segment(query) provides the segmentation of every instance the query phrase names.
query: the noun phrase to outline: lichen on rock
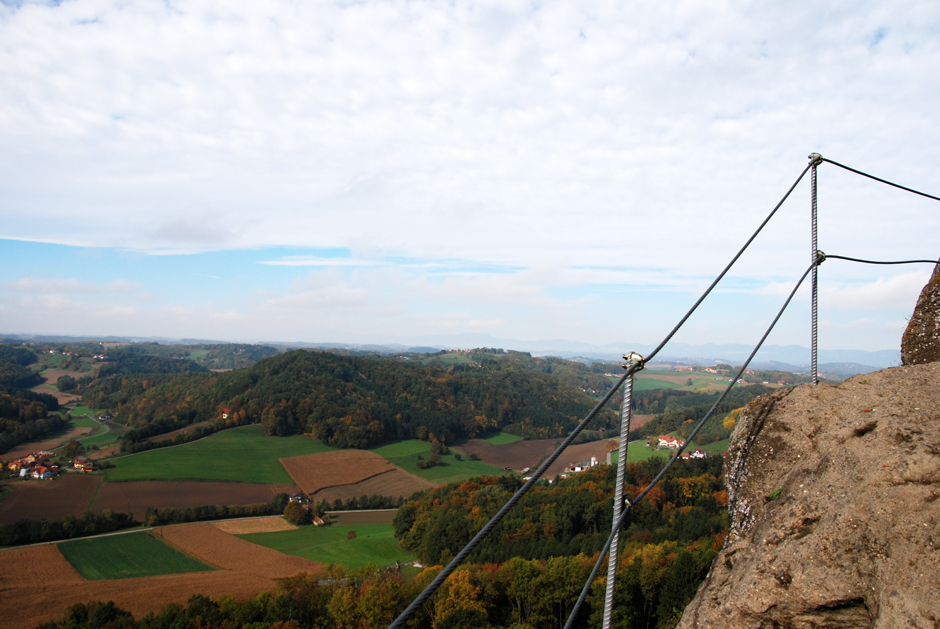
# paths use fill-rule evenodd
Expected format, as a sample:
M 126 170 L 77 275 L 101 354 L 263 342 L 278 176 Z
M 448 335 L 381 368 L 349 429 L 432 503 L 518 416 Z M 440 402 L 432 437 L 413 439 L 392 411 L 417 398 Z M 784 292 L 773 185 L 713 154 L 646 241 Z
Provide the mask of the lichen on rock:
M 927 363 L 940 360 L 940 263 L 938 263 L 928 284 L 923 288 L 909 323 L 902 338 L 901 351 L 902 365 L 910 365 Z
M 725 469 L 732 532 L 693 602 L 686 609 L 679 628 L 849 628 L 940 627 L 940 361 L 855 376 L 838 385 L 802 385 L 755 399 L 742 414 L 732 437 Z

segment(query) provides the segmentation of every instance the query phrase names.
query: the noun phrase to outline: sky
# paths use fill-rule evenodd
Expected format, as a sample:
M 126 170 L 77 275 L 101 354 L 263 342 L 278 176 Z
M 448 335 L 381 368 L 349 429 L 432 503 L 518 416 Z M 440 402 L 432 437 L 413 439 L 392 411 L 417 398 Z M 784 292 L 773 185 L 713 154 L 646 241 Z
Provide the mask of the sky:
M 0 0 L 0 334 L 125 335 L 255 342 L 395 343 L 473 332 L 520 340 L 558 339 L 600 345 L 659 342 L 797 179 L 812 152 L 913 188 L 940 195 L 940 81 L 940 4 L 933 2 L 575 2 L 356 2 L 81 0 L 47 2 Z M 676 340 L 692 344 L 756 342 L 810 261 L 810 188 L 808 175 Z M 818 171 L 819 248 L 827 253 L 882 260 L 940 257 L 940 205 L 824 164 Z M 875 267 L 830 259 L 820 267 L 820 348 L 895 350 L 931 266 Z M 809 345 L 809 298 L 802 289 L 768 343 Z

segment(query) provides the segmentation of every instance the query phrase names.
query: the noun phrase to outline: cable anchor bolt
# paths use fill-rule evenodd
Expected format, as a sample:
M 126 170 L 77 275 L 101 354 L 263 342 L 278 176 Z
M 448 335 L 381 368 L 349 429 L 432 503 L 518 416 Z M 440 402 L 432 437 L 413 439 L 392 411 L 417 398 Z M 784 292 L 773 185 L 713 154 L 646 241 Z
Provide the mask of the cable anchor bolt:
M 816 254 L 816 266 L 818 266 L 822 264 L 827 258 L 826 254 L 822 251 L 817 249 Z
M 631 352 L 623 355 L 623 359 L 626 361 L 622 366 L 622 368 L 627 369 L 634 367 L 634 372 L 642 370 L 645 365 L 645 360 L 639 353 Z
M 810 161 L 810 165 L 815 166 L 822 164 L 823 160 L 823 155 L 814 152 L 808 156 Z

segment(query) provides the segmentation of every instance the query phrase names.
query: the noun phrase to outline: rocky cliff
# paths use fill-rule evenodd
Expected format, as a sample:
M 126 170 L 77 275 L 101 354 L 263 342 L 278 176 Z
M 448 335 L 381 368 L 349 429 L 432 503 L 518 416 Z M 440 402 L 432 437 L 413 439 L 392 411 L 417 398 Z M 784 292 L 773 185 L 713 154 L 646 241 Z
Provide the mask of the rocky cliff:
M 903 365 L 923 364 L 940 360 L 940 263 L 938 263 L 930 280 L 921 293 L 913 314 L 902 338 L 901 352 Z
M 742 415 L 732 437 L 726 469 L 732 530 L 729 538 L 693 602 L 687 607 L 679 627 L 763 628 L 914 627 L 938 629 L 940 620 L 940 361 L 853 377 L 839 385 L 800 386 L 755 399 Z

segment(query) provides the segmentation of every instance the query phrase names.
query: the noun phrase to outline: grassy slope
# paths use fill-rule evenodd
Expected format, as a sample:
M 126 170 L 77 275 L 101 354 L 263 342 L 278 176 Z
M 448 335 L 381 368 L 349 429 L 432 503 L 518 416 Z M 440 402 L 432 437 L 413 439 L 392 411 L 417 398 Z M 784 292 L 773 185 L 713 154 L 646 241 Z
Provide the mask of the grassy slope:
M 274 549 L 284 553 L 303 557 L 326 564 L 340 564 L 353 570 L 371 563 L 381 566 L 392 564 L 397 560 L 402 562 L 413 561 L 415 557 L 400 547 L 393 535 L 392 525 L 380 525 L 344 526 L 335 525 L 324 527 L 304 526 L 292 531 L 251 534 L 238 536 L 248 541 Z M 348 530 L 356 530 L 357 539 L 347 540 Z
M 432 453 L 429 448 L 423 452 L 404 456 L 387 458 L 394 464 L 415 475 L 438 484 L 443 484 L 462 480 L 481 475 L 498 475 L 504 473 L 501 468 L 478 461 L 470 461 L 465 454 L 461 453 L 463 461 L 457 461 L 453 455 L 458 450 L 451 448 L 452 454 L 441 456 L 443 465 L 422 469 L 417 468 L 419 454 L 427 461 Z
M 522 437 L 503 432 L 500 432 L 492 436 L 485 438 L 479 438 L 478 440 L 494 445 L 504 445 L 522 440 Z
M 118 579 L 214 570 L 211 566 L 176 550 L 161 540 L 150 536 L 145 532 L 141 532 L 59 543 L 59 549 L 68 561 L 87 579 Z
M 441 484 L 465 479 L 484 474 L 503 474 L 503 469 L 477 461 L 470 461 L 461 451 L 462 461 L 457 461 L 453 454 L 442 456 L 443 465 L 422 469 L 418 468 L 418 456 L 422 456 L 424 460 L 429 460 L 431 453 L 430 444 L 419 440 L 404 440 L 374 448 L 370 451 L 384 457 L 394 464 L 413 474 L 430 481 Z M 451 448 L 452 453 L 460 451 Z M 505 443 L 519 439 L 515 438 Z
M 671 456 L 672 451 L 667 449 L 655 450 L 645 445 L 645 441 L 641 442 L 631 443 L 629 447 L 628 457 L 628 461 L 639 461 L 648 459 L 657 456 L 667 459 Z M 696 449 L 702 449 L 710 456 L 719 456 L 728 448 L 728 440 L 717 441 L 700 447 L 693 445 L 686 449 L 686 452 L 690 453 Z M 617 464 L 619 452 L 614 452 L 612 459 L 612 464 Z
M 216 480 L 245 482 L 294 484 L 292 480 L 277 459 L 329 451 L 331 448 L 305 436 L 277 437 L 264 436 L 259 425 L 252 425 L 217 433 L 202 440 L 179 446 L 158 449 L 113 460 L 115 467 L 105 471 L 105 481 L 148 480 Z

